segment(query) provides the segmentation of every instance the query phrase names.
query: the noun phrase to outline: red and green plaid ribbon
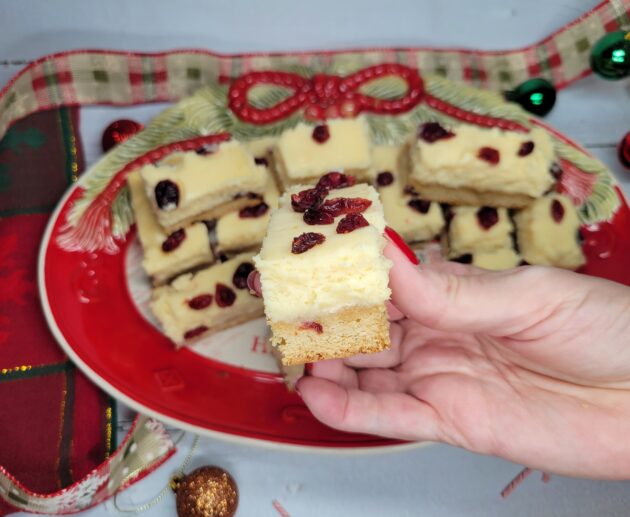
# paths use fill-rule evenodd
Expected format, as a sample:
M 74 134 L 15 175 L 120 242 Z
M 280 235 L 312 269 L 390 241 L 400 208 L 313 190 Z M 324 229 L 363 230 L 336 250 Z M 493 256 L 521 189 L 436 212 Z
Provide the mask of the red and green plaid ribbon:
M 545 77 L 560 89 L 590 73 L 589 56 L 591 46 L 606 32 L 630 29 L 630 0 L 607 0 L 538 43 L 525 48 L 502 51 L 480 51 L 461 49 L 408 48 L 402 49 L 373 49 L 330 52 L 222 55 L 202 50 L 181 50 L 162 53 L 135 53 L 95 50 L 65 52 L 44 57 L 30 64 L 0 92 L 0 138 L 13 122 L 33 112 L 64 106 L 104 104 L 123 105 L 163 101 L 175 101 L 189 95 L 201 86 L 226 77 L 233 77 L 252 70 L 283 69 L 300 66 L 315 70 L 330 67 L 342 73 L 344 61 L 349 59 L 356 63 L 358 56 L 365 66 L 385 62 L 399 62 L 419 69 L 424 75 L 435 74 L 454 80 L 497 91 L 510 90 L 531 77 Z

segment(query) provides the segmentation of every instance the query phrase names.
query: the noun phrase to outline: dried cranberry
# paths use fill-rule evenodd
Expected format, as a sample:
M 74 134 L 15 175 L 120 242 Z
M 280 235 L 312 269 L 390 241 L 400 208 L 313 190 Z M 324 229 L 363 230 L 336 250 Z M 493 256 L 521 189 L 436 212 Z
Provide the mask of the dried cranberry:
M 269 163 L 266 157 L 255 157 L 255 164 L 258 165 L 262 165 L 266 167 L 268 167 Z
M 429 210 L 432 202 L 418 198 L 416 199 L 411 199 L 407 204 L 410 208 L 422 214 L 426 214 Z
M 349 187 L 354 185 L 356 181 L 356 177 L 333 171 L 326 174 L 321 177 L 318 182 L 316 187 L 320 187 L 329 190 Z
M 334 217 L 354 213 L 361 213 L 371 206 L 372 201 L 364 198 L 335 198 L 333 199 L 327 200 L 320 206 L 319 210 L 328 214 Z
M 196 310 L 200 310 L 205 308 L 211 305 L 213 298 L 212 294 L 201 294 L 187 301 L 187 303 L 190 308 Z
M 499 218 L 498 212 L 496 208 L 492 207 L 481 207 L 477 212 L 477 218 L 481 227 L 487 230 L 493 226 L 498 222 Z
M 158 182 L 154 190 L 157 206 L 162 210 L 169 211 L 174 209 L 178 206 L 179 200 L 179 190 L 176 184 L 169 180 L 163 180 Z
M 314 127 L 312 134 L 312 138 L 317 142 L 321 144 L 325 142 L 330 138 L 330 134 L 328 126 L 324 124 L 318 125 Z
M 254 265 L 248 262 L 242 262 L 237 268 L 233 276 L 232 281 L 234 285 L 237 289 L 247 289 L 247 279 L 249 275 L 254 269 Z
M 302 330 L 314 330 L 317 334 L 321 334 L 323 333 L 323 329 L 322 325 L 316 322 L 312 322 L 310 321 L 308 322 L 304 322 L 300 325 L 299 329 Z
M 467 253 L 452 259 L 450 259 L 454 262 L 456 262 L 464 264 L 472 264 L 473 260 L 473 255 L 469 253 Z
M 429 143 L 433 143 L 439 140 L 452 138 L 456 135 L 452 132 L 446 129 L 437 122 L 429 122 L 421 125 L 418 130 L 417 137 Z
M 239 218 L 256 218 L 261 217 L 269 211 L 269 206 L 263 202 L 256 205 L 243 208 L 239 212 Z
M 208 327 L 204 325 L 201 325 L 193 329 L 187 331 L 184 335 L 184 339 L 188 340 L 196 337 L 202 334 L 208 330 Z
M 195 152 L 199 155 L 203 155 L 212 154 L 214 151 L 214 146 L 202 146 L 198 148 L 197 148 Z
M 477 155 L 479 159 L 483 160 L 493 165 L 499 164 L 500 158 L 500 154 L 498 150 L 490 147 L 481 147 Z
M 292 244 L 292 250 L 291 250 L 293 254 L 300 254 L 305 252 L 317 245 L 323 243 L 325 240 L 325 236 L 320 233 L 310 232 L 306 232 L 294 238 Z
M 234 302 L 236 298 L 236 293 L 229 287 L 221 283 L 217 283 L 215 290 L 215 296 L 216 302 L 219 307 L 226 307 L 231 306 Z
M 244 198 L 242 197 L 247 197 L 247 199 L 253 200 L 258 199 L 262 200 L 263 196 L 257 193 L 253 192 L 240 192 L 233 196 L 233 200 Z
M 553 163 L 549 171 L 552 176 L 556 181 L 560 181 L 563 175 L 563 171 L 561 167 L 556 163 Z
M 186 237 L 186 233 L 184 229 L 179 229 L 169 235 L 166 239 L 162 244 L 162 250 L 165 252 L 170 252 L 174 250 L 179 247 Z
M 533 150 L 535 146 L 534 142 L 530 141 L 527 141 L 522 143 L 520 147 L 518 152 L 518 156 L 523 157 L 529 155 Z
M 562 204 L 556 199 L 554 199 L 551 205 L 551 215 L 555 222 L 560 223 L 564 216 L 565 210 Z
M 300 213 L 304 212 L 309 208 L 317 208 L 328 194 L 327 189 L 316 187 L 315 188 L 307 189 L 295 194 L 291 194 L 291 202 L 293 210 Z
M 409 185 L 403 189 L 404 194 L 409 195 L 413 197 L 416 197 L 420 195 L 418 193 L 413 186 L 409 186 Z
M 309 208 L 304 212 L 303 219 L 306 224 L 311 225 L 326 225 L 334 223 L 334 216 L 320 209 Z
M 387 171 L 383 171 L 383 172 L 378 173 L 376 180 L 377 184 L 380 186 L 387 186 L 393 183 L 394 179 L 393 175 L 391 172 Z
M 358 213 L 349 214 L 339 221 L 336 230 L 337 234 L 342 234 L 349 233 L 357 229 L 364 227 L 369 226 L 368 222 L 362 214 Z

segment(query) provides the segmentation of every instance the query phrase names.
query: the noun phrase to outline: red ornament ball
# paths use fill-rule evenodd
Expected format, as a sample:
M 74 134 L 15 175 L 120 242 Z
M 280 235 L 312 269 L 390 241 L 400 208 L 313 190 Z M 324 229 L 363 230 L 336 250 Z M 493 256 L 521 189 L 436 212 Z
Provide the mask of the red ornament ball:
M 105 153 L 115 146 L 123 142 L 143 129 L 143 125 L 135 121 L 127 119 L 121 119 L 113 122 L 105 129 L 102 138 L 102 148 Z
M 630 132 L 627 132 L 620 142 L 618 147 L 618 151 L 619 159 L 623 166 L 630 169 Z

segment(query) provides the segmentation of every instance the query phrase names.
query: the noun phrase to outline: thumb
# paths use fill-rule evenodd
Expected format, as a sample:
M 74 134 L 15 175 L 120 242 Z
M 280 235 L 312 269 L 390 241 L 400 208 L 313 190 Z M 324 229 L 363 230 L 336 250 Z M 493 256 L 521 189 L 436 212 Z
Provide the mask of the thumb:
M 556 269 L 531 266 L 498 272 L 483 271 L 473 267 L 456 264 L 451 268 L 443 264 L 424 264 L 417 266 L 410 261 L 408 254 L 390 240 L 384 254 L 394 263 L 390 273 L 390 284 L 393 304 L 407 317 L 433 329 L 449 331 L 482 332 L 498 336 L 507 336 L 521 332 L 552 315 L 565 301 L 567 291 L 561 288 L 567 283 L 566 275 L 571 275 L 570 281 L 577 275 Z

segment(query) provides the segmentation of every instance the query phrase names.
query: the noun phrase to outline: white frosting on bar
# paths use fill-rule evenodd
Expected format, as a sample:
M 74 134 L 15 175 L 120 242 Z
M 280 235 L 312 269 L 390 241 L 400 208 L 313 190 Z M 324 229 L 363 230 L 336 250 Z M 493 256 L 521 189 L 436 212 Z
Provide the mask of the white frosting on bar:
M 362 183 L 349 188 L 331 190 L 326 199 L 341 197 L 369 199 L 373 204 L 362 214 L 371 225 L 345 234 L 336 234 L 336 226 L 343 216 L 336 217 L 332 225 L 307 225 L 303 220 L 303 214 L 292 210 L 290 195 L 304 189 L 300 186 L 292 188 L 281 198 L 279 208 L 272 213 L 270 224 L 260 254 L 253 258 L 260 274 L 267 318 L 271 322 L 315 321 L 319 315 L 334 313 L 342 309 L 353 307 L 368 307 L 383 303 L 389 298 L 388 275 L 391 262 L 382 255 L 386 241 L 383 235 L 385 224 L 382 207 L 375 189 Z M 306 232 L 316 232 L 324 235 L 326 241 L 300 254 L 293 254 L 291 250 L 293 238 Z

